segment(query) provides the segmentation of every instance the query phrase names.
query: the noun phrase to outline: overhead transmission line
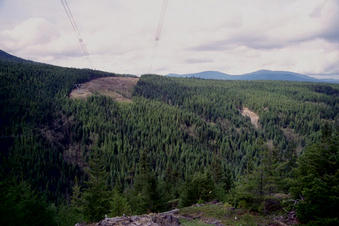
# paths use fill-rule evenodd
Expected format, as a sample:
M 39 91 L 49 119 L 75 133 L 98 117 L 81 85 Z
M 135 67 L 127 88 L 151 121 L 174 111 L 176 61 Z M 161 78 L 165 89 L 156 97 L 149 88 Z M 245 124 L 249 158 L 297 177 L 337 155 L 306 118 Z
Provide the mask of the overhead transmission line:
M 162 28 L 163 28 L 165 16 L 167 11 L 168 1 L 169 0 L 163 0 L 162 6 L 161 10 L 158 24 L 155 35 L 155 41 L 158 42 L 160 40 Z
M 151 62 L 149 70 L 149 74 L 150 73 L 152 72 L 153 64 L 154 59 L 156 55 L 156 51 L 158 46 L 158 44 L 160 40 L 162 31 L 164 24 L 166 14 L 168 5 L 168 0 L 163 0 L 160 13 L 158 24 L 156 29 L 154 41 L 154 45 L 152 51 L 151 58 Z
M 90 55 L 86 44 L 81 36 L 81 34 L 77 24 L 74 18 L 71 10 L 67 1 L 68 0 L 60 0 L 61 3 L 64 9 L 70 23 L 72 27 L 77 39 L 79 43 L 80 49 L 83 55 L 86 57 L 89 62 L 91 69 L 92 67 L 92 63 L 90 57 L 89 57 Z

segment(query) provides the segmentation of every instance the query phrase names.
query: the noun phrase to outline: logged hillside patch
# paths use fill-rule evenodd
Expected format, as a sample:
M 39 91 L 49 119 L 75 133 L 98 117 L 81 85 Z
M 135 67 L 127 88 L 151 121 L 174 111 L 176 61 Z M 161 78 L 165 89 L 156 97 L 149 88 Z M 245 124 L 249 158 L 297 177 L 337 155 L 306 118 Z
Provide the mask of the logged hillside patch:
M 135 86 L 139 79 L 134 77 L 103 77 L 105 78 L 100 78 L 92 80 L 88 82 L 81 84 L 77 88 L 73 89 L 69 96 L 72 99 L 84 99 L 95 94 L 98 94 L 110 97 L 119 102 L 131 102 L 132 93 Z
M 241 114 L 245 117 L 249 117 L 253 126 L 256 128 L 259 128 L 260 127 L 259 120 L 259 116 L 255 113 L 246 107 L 245 107 L 241 110 Z

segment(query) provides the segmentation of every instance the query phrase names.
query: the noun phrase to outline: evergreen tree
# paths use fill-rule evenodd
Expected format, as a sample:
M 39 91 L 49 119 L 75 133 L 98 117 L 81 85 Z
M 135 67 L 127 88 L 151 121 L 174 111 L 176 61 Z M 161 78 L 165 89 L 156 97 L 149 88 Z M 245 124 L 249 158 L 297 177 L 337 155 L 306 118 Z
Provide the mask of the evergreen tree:
M 154 174 L 151 170 L 148 157 L 146 152 L 142 151 L 140 154 L 139 169 L 139 174 L 136 176 L 133 191 L 134 197 L 132 202 L 136 207 L 137 213 L 154 212 L 158 211 L 163 209 L 166 201 L 162 199 L 158 186 L 158 182 Z
M 112 192 L 111 209 L 110 214 L 108 214 L 112 217 L 125 215 L 129 215 L 132 213 L 132 209 L 127 200 L 119 191 L 118 188 L 114 188 Z
M 56 213 L 55 209 L 48 205 L 48 203 L 42 198 L 32 191 L 31 186 L 26 182 L 19 182 L 13 180 L 0 181 L 0 225 L 22 225 L 26 226 L 33 225 L 41 226 L 46 225 L 57 225 L 56 218 Z
M 180 201 L 179 205 L 182 207 L 189 206 L 195 203 L 199 202 L 203 202 L 210 201 L 214 198 L 215 198 L 215 187 L 213 182 L 209 173 L 205 172 L 206 173 L 196 173 L 193 177 L 191 181 L 186 182 L 183 188 L 182 193 L 180 197 Z
M 276 173 L 276 159 L 274 154 L 274 150 L 270 150 L 270 149 L 263 145 L 259 157 L 261 160 L 257 166 L 249 172 L 241 177 L 237 182 L 235 187 L 233 191 L 234 193 L 234 204 L 243 207 L 258 211 L 262 208 L 262 204 L 266 197 L 273 193 L 278 191 L 278 181 L 281 180 L 281 176 Z
M 323 139 L 323 143 L 314 144 L 306 148 L 304 152 L 297 162 L 298 165 L 295 171 L 295 177 L 294 184 L 291 190 L 295 197 L 299 202 L 297 206 L 297 216 L 301 223 L 306 223 L 314 225 L 338 225 L 339 223 L 338 213 L 339 205 L 339 132 L 335 132 L 332 136 L 326 128 L 326 139 Z
M 75 183 L 72 190 L 73 190 L 72 194 L 71 203 L 71 207 L 79 214 L 81 214 L 83 211 L 83 203 L 82 194 L 80 189 L 81 189 L 78 182 L 78 178 L 76 176 L 75 181 Z
M 110 192 L 109 192 L 106 184 L 107 174 L 102 159 L 101 153 L 98 149 L 93 155 L 89 163 L 89 178 L 87 184 L 86 182 L 87 187 L 84 191 L 83 196 L 83 204 L 84 202 L 83 211 L 84 215 L 88 222 L 93 222 L 98 221 L 104 218 L 105 214 L 108 214 L 111 208 L 110 197 Z

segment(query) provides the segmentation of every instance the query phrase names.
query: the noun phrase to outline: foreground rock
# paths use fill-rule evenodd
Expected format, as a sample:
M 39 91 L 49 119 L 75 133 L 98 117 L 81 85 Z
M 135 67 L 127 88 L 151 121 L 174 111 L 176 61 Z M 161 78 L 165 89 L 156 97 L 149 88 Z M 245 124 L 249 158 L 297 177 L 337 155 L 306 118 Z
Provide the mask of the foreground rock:
M 145 215 L 135 216 L 127 216 L 110 218 L 106 218 L 95 225 L 100 226 L 137 226 L 137 225 L 156 226 L 160 225 L 167 226 L 175 226 L 180 225 L 179 220 L 179 218 L 175 215 L 180 211 L 177 209 L 174 210 L 162 213 L 153 213 Z

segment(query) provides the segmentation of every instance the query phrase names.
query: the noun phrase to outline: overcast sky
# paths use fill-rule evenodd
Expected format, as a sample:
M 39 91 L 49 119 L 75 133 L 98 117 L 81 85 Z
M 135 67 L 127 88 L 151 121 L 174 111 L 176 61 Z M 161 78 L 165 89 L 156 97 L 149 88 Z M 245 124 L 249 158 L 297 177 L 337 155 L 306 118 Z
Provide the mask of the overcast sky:
M 77 37 L 65 13 L 60 0 L 0 0 L 0 49 L 24 58 L 57 65 L 77 67 L 90 67 L 111 72 L 139 74 L 152 72 L 161 74 L 174 73 L 189 73 L 207 70 L 215 70 L 232 74 L 240 74 L 263 69 L 291 71 L 324 78 L 339 78 L 339 0 L 169 0 L 163 27 L 159 41 L 155 42 L 156 30 L 159 20 L 163 0 L 67 0 L 82 37 L 90 55 L 90 61 L 81 52 Z

